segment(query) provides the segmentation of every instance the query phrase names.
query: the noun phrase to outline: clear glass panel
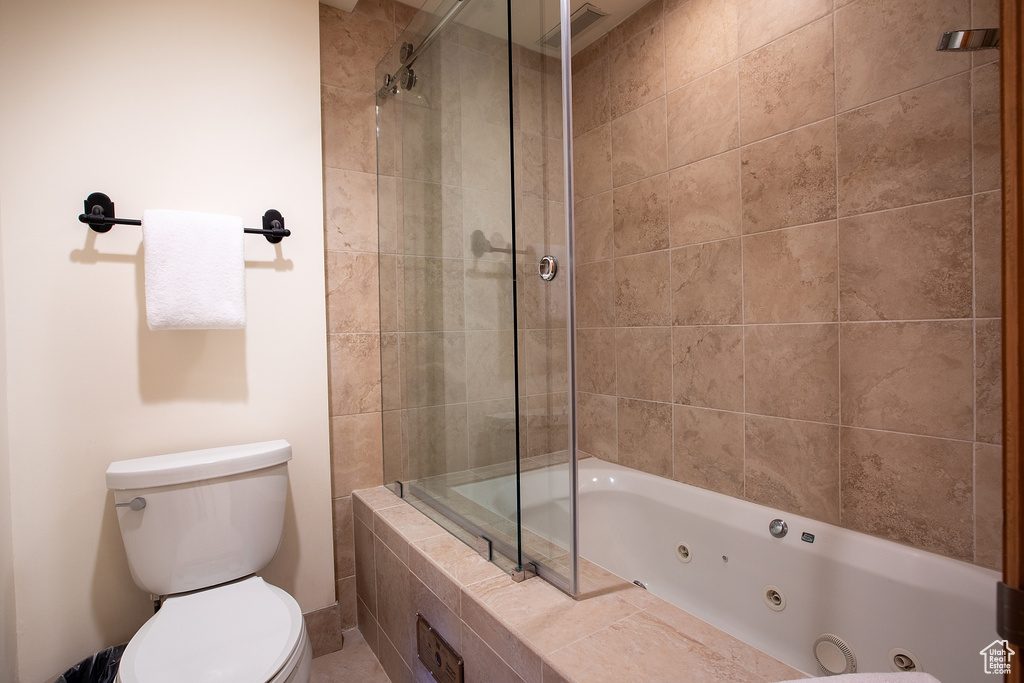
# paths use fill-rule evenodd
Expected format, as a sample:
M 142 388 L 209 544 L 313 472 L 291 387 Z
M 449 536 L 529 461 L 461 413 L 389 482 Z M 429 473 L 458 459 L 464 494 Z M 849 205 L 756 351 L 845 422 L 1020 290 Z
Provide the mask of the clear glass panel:
M 521 488 L 523 556 L 536 563 L 544 577 L 569 591 L 572 571 L 570 509 L 571 426 L 569 344 L 572 332 L 568 309 L 572 272 L 571 255 L 567 248 L 563 127 L 563 97 L 562 64 L 558 47 L 560 3 L 556 0 L 512 0 L 513 74 L 517 271 L 519 353 L 521 382 L 520 407 L 525 428 L 521 446 Z M 558 267 L 552 279 L 543 279 L 539 271 L 540 261 L 551 256 Z M 544 37 L 553 35 L 557 39 L 544 45 Z
M 382 339 L 381 343 L 385 481 L 400 482 L 403 496 L 471 543 L 474 536 L 484 536 L 514 565 L 520 564 L 518 529 L 516 376 L 512 228 L 512 158 L 507 9 L 501 0 L 444 1 L 432 12 L 420 11 L 377 70 L 378 151 Z M 471 487 L 483 480 L 492 482 L 484 495 Z

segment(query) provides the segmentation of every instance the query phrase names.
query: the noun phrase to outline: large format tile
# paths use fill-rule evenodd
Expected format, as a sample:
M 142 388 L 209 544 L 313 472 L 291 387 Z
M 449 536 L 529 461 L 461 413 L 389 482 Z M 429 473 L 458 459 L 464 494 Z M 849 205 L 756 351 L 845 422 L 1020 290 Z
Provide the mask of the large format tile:
M 383 177 L 378 180 L 372 173 L 324 168 L 325 231 L 325 245 L 328 250 L 378 252 L 378 182 L 392 191 L 390 195 L 383 190 L 379 198 L 382 205 L 380 213 L 382 244 L 394 233 L 394 179 Z M 391 205 L 383 206 L 386 200 L 391 200 Z
M 523 679 L 507 664 L 469 627 L 463 623 L 462 628 L 463 656 L 465 664 L 465 683 L 523 683 Z
M 379 661 L 375 657 L 369 645 L 358 630 L 349 630 L 344 633 L 344 649 L 313 659 L 310 683 L 343 683 L 347 681 L 359 681 L 363 683 L 391 683 Z
M 673 409 L 673 478 L 678 481 L 736 497 L 742 497 L 744 489 L 744 414 L 736 412 L 728 412 L 677 405 Z
M 915 88 L 966 70 L 970 67 L 970 55 L 962 53 L 936 54 L 935 47 L 939 36 L 953 27 L 970 24 L 969 0 L 905 0 L 895 3 L 884 0 L 858 0 L 836 11 L 836 75 L 839 110 L 844 111 Z
M 585 199 L 577 199 L 575 203 L 575 255 L 578 263 L 583 264 L 614 257 L 614 227 L 613 192 L 605 192 Z
M 1001 289 L 1002 285 L 1002 220 L 1001 191 L 974 195 L 974 257 L 975 317 L 997 317 L 1002 315 Z
M 364 332 L 378 332 L 379 326 L 378 257 L 370 253 L 362 253 L 326 251 L 327 317 L 329 333 Z
M 581 392 L 577 393 L 577 412 L 579 443 L 580 451 L 611 462 L 617 461 L 617 400 L 615 396 Z
M 615 287 L 615 321 L 617 326 L 664 326 L 671 324 L 672 314 L 672 300 L 669 281 L 670 260 L 668 251 L 660 251 L 615 259 L 614 267 Z
M 842 428 L 842 526 L 969 561 L 973 558 L 973 534 L 972 443 L 861 429 Z
M 515 340 L 512 330 L 500 331 L 466 331 L 467 399 L 471 401 L 504 398 L 514 396 L 514 378 L 515 370 L 513 357 Z
M 583 69 L 575 70 L 575 57 L 573 79 L 575 83 L 586 83 L 587 87 L 574 87 L 572 92 L 573 100 L 573 118 L 574 138 L 611 121 L 611 101 L 609 85 L 609 55 L 603 53 Z M 589 46 L 584 51 L 590 50 Z
M 972 239 L 970 198 L 966 197 L 864 215 L 840 220 L 839 257 L 842 314 L 844 320 L 908 320 L 970 317 L 972 309 Z
M 739 106 L 737 88 L 737 68 L 734 63 L 672 91 L 667 95 L 668 167 L 671 169 L 736 148 L 739 144 Z
M 839 423 L 839 326 L 835 324 L 803 324 L 799 325 L 759 325 L 745 327 L 745 359 L 746 411 L 751 413 L 831 423 Z
M 751 415 L 747 415 L 745 425 L 746 463 L 746 498 L 756 503 L 835 524 L 840 522 L 840 481 L 839 426 Z
M 671 290 L 672 320 L 674 325 L 739 324 L 742 319 L 741 245 L 739 238 L 671 249 Z
M 670 244 L 674 247 L 739 236 L 741 231 L 740 155 L 738 149 L 672 170 L 669 175 L 670 183 Z
M 613 190 L 613 215 L 614 249 L 616 257 L 669 248 L 669 175 L 664 173 Z
M 577 332 L 577 357 L 578 387 L 580 391 L 602 394 L 616 394 L 616 373 L 615 328 L 579 328 Z
M 402 206 L 402 217 L 401 250 L 403 254 L 442 257 L 461 257 L 463 253 L 463 194 L 461 188 L 411 179 L 401 180 Z
M 493 57 L 462 46 L 458 53 L 459 85 L 459 99 L 460 111 L 463 116 L 496 124 L 509 124 L 509 101 L 508 64 L 507 59 Z M 520 95 L 524 95 L 532 83 L 523 83 L 525 69 L 520 71 Z M 523 130 L 527 130 L 526 120 L 522 117 Z
M 577 325 L 582 328 L 589 327 L 608 327 L 616 324 L 614 299 L 615 295 L 615 265 L 613 261 L 608 260 L 578 265 L 576 274 L 577 288 Z
M 559 139 L 524 133 L 517 135 L 518 144 L 515 162 L 517 167 L 516 189 L 522 196 L 562 202 L 564 194 L 564 157 L 562 144 Z
M 574 144 L 573 164 L 574 168 L 574 192 L 578 198 L 586 198 L 612 189 L 612 125 L 608 123 L 597 127 L 586 133 L 579 135 Z
M 375 87 L 375 67 L 394 41 L 394 29 L 391 19 L 354 12 L 347 12 L 323 4 L 319 6 L 320 16 L 320 79 L 322 84 L 370 93 Z
M 382 446 L 381 413 L 368 413 L 331 417 L 331 425 L 333 490 L 332 495 L 336 498 L 349 495 L 354 490 L 382 485 L 381 472 Z
M 379 334 L 331 334 L 329 338 L 329 359 L 331 382 L 331 415 L 339 415 L 373 412 L 381 410 L 381 390 Z
M 611 125 L 611 161 L 613 185 L 619 187 L 667 171 L 666 112 L 665 98 L 661 97 L 614 120 Z
M 685 632 L 676 630 L 647 612 L 639 612 L 553 653 L 549 659 L 557 669 L 574 672 L 574 679 L 584 681 L 598 681 L 606 679 L 608 671 L 615 671 L 622 680 L 668 683 L 680 680 L 679 671 L 685 671 L 685 680 L 694 683 L 709 683 L 721 681 L 740 683 L 760 681 L 761 677 L 731 662 L 724 656 L 686 636 Z
M 975 437 L 977 441 L 997 444 L 1002 443 L 1002 368 L 1001 337 L 1002 327 L 1000 319 L 975 320 Z
M 467 405 L 467 460 L 470 469 L 504 462 L 514 461 L 516 452 L 514 399 L 510 398 L 472 402 Z
M 672 327 L 625 327 L 616 329 L 616 360 L 617 396 L 665 402 L 672 402 Z
M 464 587 L 461 602 L 464 627 L 472 631 L 471 640 L 474 634 L 501 658 L 516 674 L 529 683 L 541 683 L 541 656 L 534 650 L 516 630 L 505 625 L 488 605 L 489 590 L 478 595 L 479 583 L 469 587 Z M 501 577 L 505 590 L 512 590 L 513 584 L 505 577 Z M 497 580 L 481 582 L 493 591 L 492 583 L 497 584 Z
M 843 424 L 847 425 L 969 440 L 974 438 L 973 325 L 972 321 L 936 321 L 930 322 L 880 323 L 846 323 L 842 325 L 841 363 L 842 409 Z
M 836 217 L 836 142 L 834 121 L 830 119 L 741 148 L 742 170 L 743 233 L 751 233 L 824 221 Z
M 798 3 L 791 0 L 738 0 L 738 46 L 740 54 L 745 54 L 825 15 L 832 9 L 830 0 L 802 0 Z
M 371 91 L 353 91 L 324 85 L 321 89 L 323 131 L 324 166 L 328 168 L 334 168 L 372 173 L 376 172 L 376 144 L 374 108 L 374 97 Z
M 1002 528 L 1003 524 L 1002 483 L 1003 455 L 1001 447 L 988 444 L 976 443 L 974 447 L 975 554 L 974 560 L 977 564 L 998 570 L 1002 568 Z
M 422 408 L 411 409 L 406 412 L 408 420 L 408 442 L 411 450 L 408 475 L 412 479 L 434 476 L 452 471 L 460 471 L 468 468 L 467 437 L 467 407 L 465 403 L 449 405 L 440 405 Z
M 739 62 L 739 94 L 740 126 L 745 144 L 835 115 L 833 40 L 832 18 L 827 16 L 743 57 Z
M 930 84 L 837 116 L 839 213 L 844 216 L 938 200 L 968 194 L 971 190 L 971 118 L 969 73 Z
M 664 28 L 662 23 L 658 22 L 649 28 L 642 31 L 611 52 L 609 68 L 611 89 L 610 94 L 611 116 L 617 118 L 665 94 Z
M 737 55 L 737 27 L 736 0 L 690 0 L 671 12 L 666 8 L 665 20 L 666 84 L 669 92 L 734 60 Z
M 743 277 L 744 323 L 830 322 L 838 320 L 837 246 L 836 225 L 834 221 L 746 236 L 743 239 Z
M 512 627 L 524 635 L 539 653 L 548 654 L 574 641 L 596 632 L 606 623 L 617 621 L 638 612 L 638 608 L 613 592 L 579 601 L 568 600 L 552 585 L 542 581 L 528 581 L 510 586 L 506 576 L 468 586 L 467 592 L 498 614 Z
M 466 375 L 467 365 L 465 332 L 425 332 L 421 333 L 408 333 L 401 336 L 402 383 L 405 391 L 403 407 L 419 407 L 449 403 L 460 403 L 466 400 Z
M 673 402 L 680 404 L 736 411 L 742 411 L 744 406 L 743 345 L 743 328 L 739 326 L 701 326 L 697 327 L 672 327 L 673 366 L 672 370 Z
M 672 437 L 673 427 L 672 404 L 619 398 L 617 407 L 618 457 L 619 464 L 663 477 L 672 477 L 673 448 Z
M 704 621 L 664 601 L 646 609 L 648 613 L 689 638 L 710 648 L 736 665 L 761 676 L 767 681 L 789 680 L 802 678 L 803 674 Z
M 407 331 L 434 331 L 463 329 L 465 325 L 465 282 L 464 263 L 462 259 L 413 256 L 404 256 L 400 264 L 401 278 L 400 286 L 404 305 L 404 315 L 400 319 Z
M 1001 140 L 1000 119 L 999 64 L 990 64 L 972 71 L 972 78 L 974 191 L 979 192 L 998 189 L 1001 185 Z

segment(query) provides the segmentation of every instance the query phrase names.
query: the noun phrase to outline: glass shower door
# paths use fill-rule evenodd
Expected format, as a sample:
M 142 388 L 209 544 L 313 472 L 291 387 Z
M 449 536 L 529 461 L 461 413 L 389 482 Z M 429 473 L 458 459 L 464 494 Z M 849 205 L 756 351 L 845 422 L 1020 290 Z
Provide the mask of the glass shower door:
M 447 0 L 432 12 L 420 11 L 377 70 L 378 154 L 381 301 L 382 337 L 381 343 L 385 481 L 404 497 L 468 543 L 486 549 L 485 537 L 511 564 L 519 565 L 517 462 L 516 359 L 512 265 L 512 160 L 507 11 L 489 0 Z M 471 499 L 465 487 L 484 481 L 491 483 Z
M 538 25 L 525 32 L 517 28 L 523 21 L 558 24 L 558 2 L 508 7 L 503 0 L 447 0 L 431 12 L 421 10 L 377 70 L 382 385 L 385 482 L 399 494 L 522 580 L 537 572 L 568 591 L 574 586 L 570 519 L 571 443 L 569 286 L 572 262 L 567 245 L 560 61 L 557 49 L 536 44 Z M 560 264 L 552 279 L 542 279 L 537 267 L 544 256 Z

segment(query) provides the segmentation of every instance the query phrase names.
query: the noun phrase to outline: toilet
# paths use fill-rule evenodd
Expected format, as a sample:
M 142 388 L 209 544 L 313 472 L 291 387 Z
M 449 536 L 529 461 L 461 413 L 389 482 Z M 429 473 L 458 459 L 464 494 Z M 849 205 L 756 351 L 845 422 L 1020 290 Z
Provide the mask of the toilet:
M 279 548 L 283 527 L 291 445 L 285 440 L 272 441 L 140 458 L 111 463 L 106 472 L 107 488 L 113 490 L 117 516 L 132 576 L 139 589 L 163 598 L 161 607 L 139 630 L 124 650 L 116 680 L 120 683 L 309 683 L 312 651 L 299 605 L 289 594 L 254 575 L 271 561 Z

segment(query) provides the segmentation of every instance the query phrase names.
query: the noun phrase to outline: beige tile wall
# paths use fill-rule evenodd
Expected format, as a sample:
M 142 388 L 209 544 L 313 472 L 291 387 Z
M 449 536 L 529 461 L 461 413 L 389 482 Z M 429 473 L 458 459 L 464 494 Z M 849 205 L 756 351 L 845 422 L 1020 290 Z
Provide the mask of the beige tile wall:
M 352 13 L 320 4 L 321 74 L 326 243 L 325 265 L 327 280 L 332 463 L 335 528 L 335 563 L 340 629 L 356 626 L 355 569 L 351 491 L 382 484 L 380 337 L 381 327 L 378 304 L 378 253 L 374 67 L 410 19 L 409 9 L 390 0 L 360 0 Z
M 822 0 L 654 0 L 574 59 L 580 445 L 588 453 L 657 474 L 993 568 L 1000 562 L 999 158 L 997 53 L 941 54 L 934 50 L 939 34 L 956 26 L 997 25 L 994 0 Z

